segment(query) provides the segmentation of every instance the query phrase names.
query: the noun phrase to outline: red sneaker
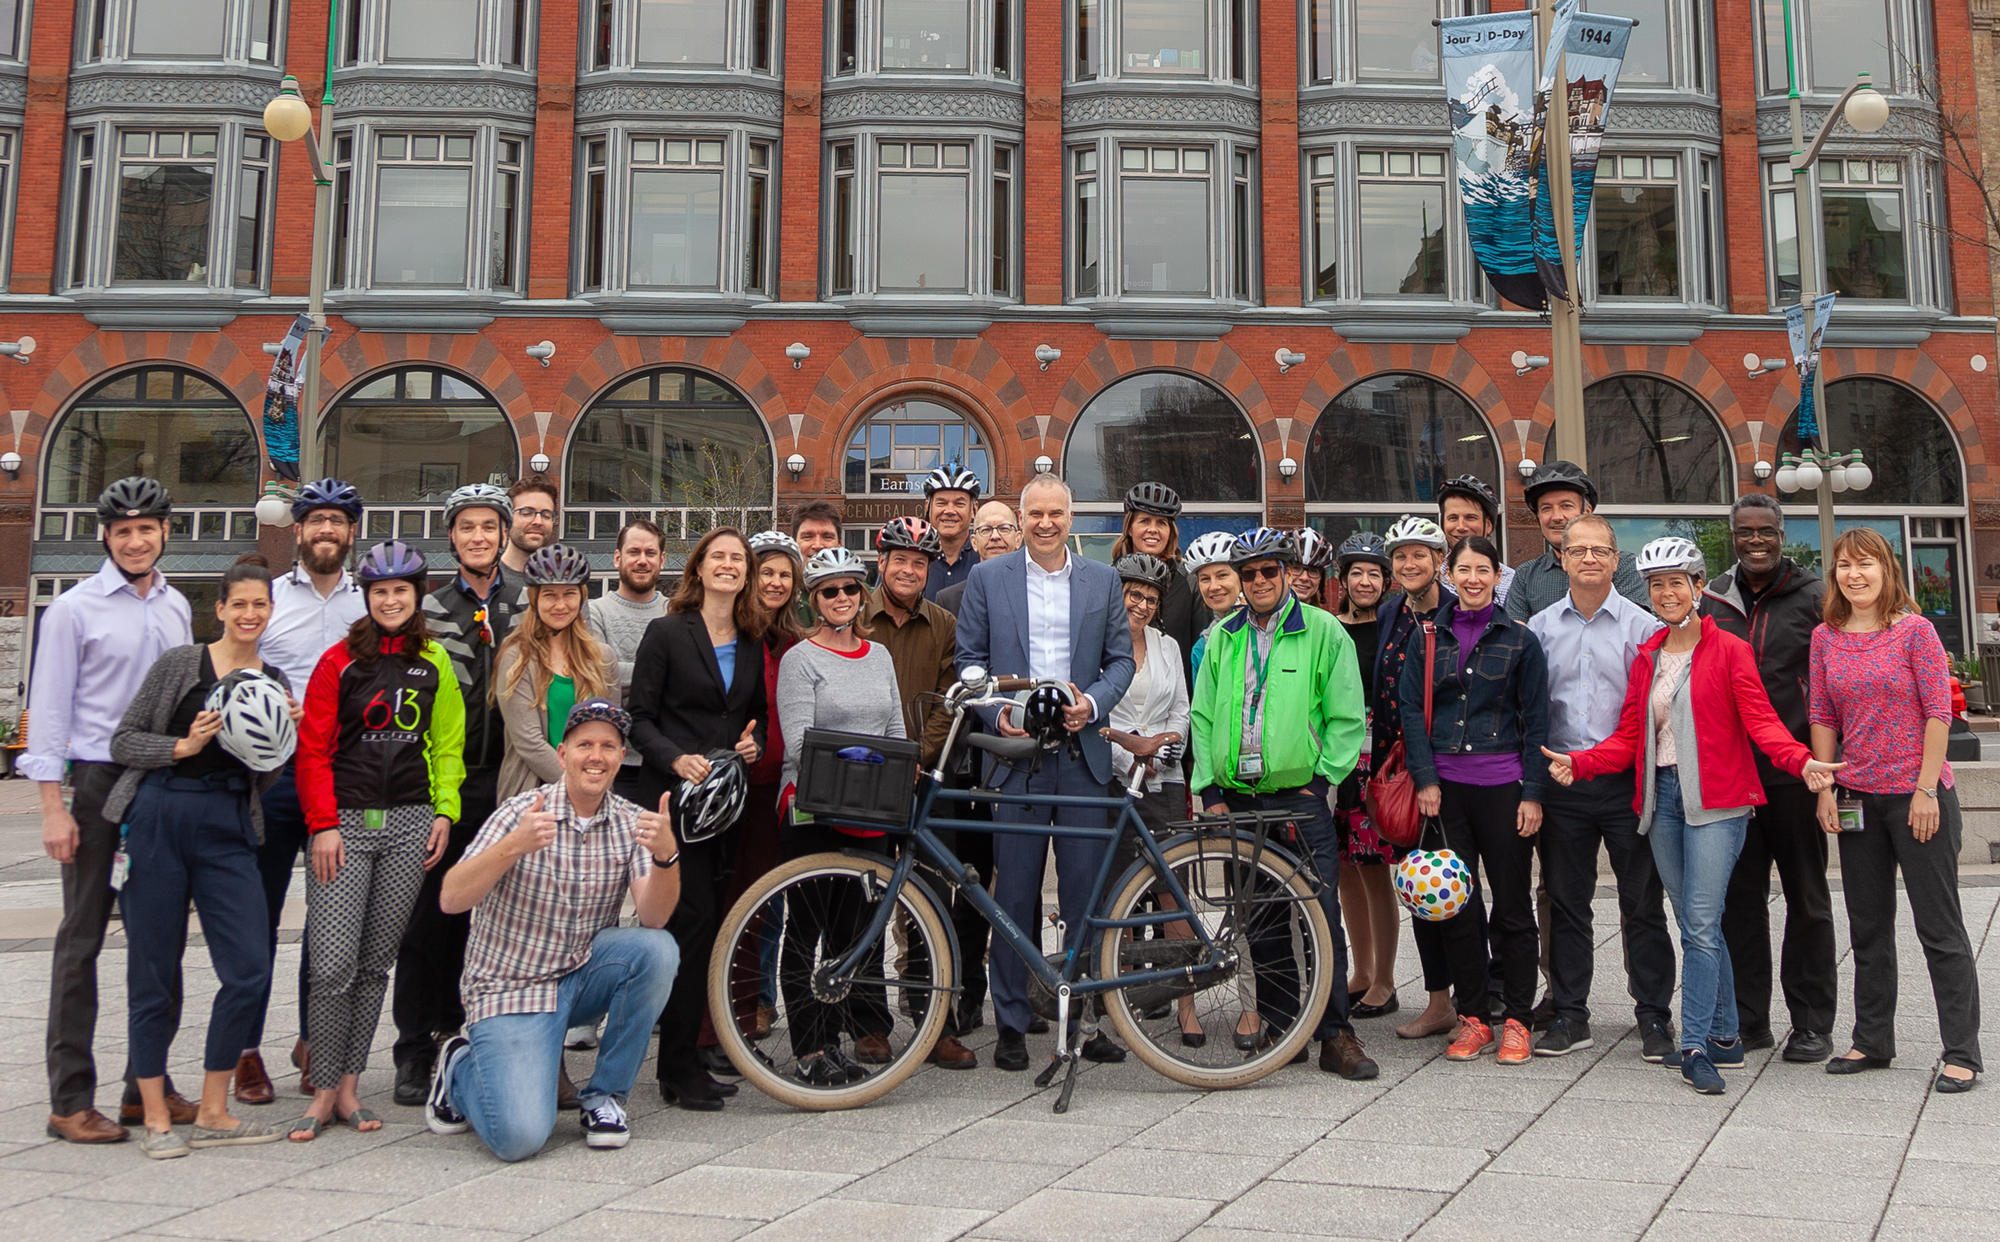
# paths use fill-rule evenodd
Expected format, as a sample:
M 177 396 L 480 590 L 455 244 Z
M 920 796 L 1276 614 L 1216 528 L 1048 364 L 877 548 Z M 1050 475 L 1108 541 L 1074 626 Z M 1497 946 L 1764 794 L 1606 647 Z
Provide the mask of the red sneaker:
M 1509 1019 L 1505 1022 L 1500 1039 L 1500 1047 L 1497 1056 L 1498 1063 L 1502 1065 L 1516 1065 L 1525 1064 L 1532 1058 L 1533 1038 L 1528 1028 L 1516 1020 Z
M 1472 1015 L 1461 1015 L 1457 1032 L 1445 1054 L 1446 1059 L 1454 1061 L 1469 1061 L 1477 1058 L 1494 1044 L 1493 1030 L 1485 1023 Z

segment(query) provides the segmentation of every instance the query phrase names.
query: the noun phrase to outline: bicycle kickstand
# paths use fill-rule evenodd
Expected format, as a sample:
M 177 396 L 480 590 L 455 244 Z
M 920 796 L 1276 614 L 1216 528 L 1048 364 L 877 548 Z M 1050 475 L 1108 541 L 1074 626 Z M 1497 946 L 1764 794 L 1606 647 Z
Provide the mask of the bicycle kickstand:
M 1068 1018 L 1071 1001 L 1070 986 L 1066 982 L 1057 987 L 1057 1047 L 1055 1056 L 1034 1081 L 1036 1088 L 1046 1088 L 1053 1082 L 1058 1069 L 1064 1069 L 1064 1077 L 1053 1111 L 1057 1114 L 1066 1114 L 1070 1104 L 1082 1058 L 1080 1049 L 1070 1047 Z

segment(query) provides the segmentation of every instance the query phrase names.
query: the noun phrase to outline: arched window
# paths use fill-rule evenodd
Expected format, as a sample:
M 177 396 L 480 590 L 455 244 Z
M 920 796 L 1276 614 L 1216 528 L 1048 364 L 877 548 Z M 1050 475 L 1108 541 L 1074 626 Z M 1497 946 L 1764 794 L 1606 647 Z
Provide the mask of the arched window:
M 325 472 L 352 482 L 372 505 L 418 504 L 439 506 L 455 488 L 475 481 L 507 485 L 519 461 L 514 434 L 496 400 L 470 381 L 433 367 L 408 367 L 377 375 L 340 398 L 321 422 L 320 435 Z
M 165 483 L 178 505 L 253 505 L 257 498 L 260 447 L 254 427 L 235 398 L 196 372 L 165 366 L 130 371 L 98 384 L 73 406 L 48 439 L 43 506 L 92 506 L 105 484 L 122 477 L 142 474 Z
M 588 506 L 628 506 L 660 521 L 671 538 L 682 537 L 676 522 L 693 521 L 685 537 L 698 538 L 714 522 L 760 529 L 767 524 L 774 497 L 773 457 L 769 434 L 757 410 L 735 389 L 711 377 L 685 369 L 666 368 L 631 377 L 600 397 L 580 419 L 569 443 L 566 497 L 568 538 L 590 538 Z M 623 514 L 600 514 L 595 538 L 614 538 Z
M 1715 417 L 1699 399 L 1679 386 L 1654 376 L 1621 375 L 1592 384 L 1584 393 L 1588 469 L 1602 505 L 1720 505 L 1734 498 L 1728 446 Z
M 1454 389 L 1425 375 L 1386 374 L 1368 378 L 1346 389 L 1327 406 L 1313 428 L 1305 451 L 1305 493 L 1308 504 L 1365 508 L 1387 514 L 1435 508 L 1439 489 L 1449 478 L 1471 473 L 1500 488 L 1498 443 L 1478 410 Z
M 956 408 L 928 398 L 909 398 L 887 402 L 875 408 L 852 435 L 846 451 L 843 488 L 848 495 L 857 497 L 894 496 L 920 492 L 923 477 L 942 464 L 957 462 L 977 475 L 991 489 L 994 482 L 989 449 L 977 427 Z
M 1834 452 L 1861 451 L 1874 476 L 1866 492 L 1846 493 L 1838 503 L 1871 506 L 1956 506 L 1964 504 L 1963 467 L 1957 442 L 1946 422 L 1922 395 L 1893 381 L 1865 376 L 1831 381 L 1825 387 L 1827 434 Z M 1778 451 L 1795 454 L 1802 452 L 1795 413 L 1785 424 Z

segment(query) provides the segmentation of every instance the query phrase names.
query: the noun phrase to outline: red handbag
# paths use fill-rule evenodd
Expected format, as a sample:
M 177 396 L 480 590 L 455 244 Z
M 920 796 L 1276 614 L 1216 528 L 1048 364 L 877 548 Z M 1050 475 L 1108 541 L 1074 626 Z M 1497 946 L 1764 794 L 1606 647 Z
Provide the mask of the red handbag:
M 1407 765 L 1405 743 L 1400 739 L 1392 745 L 1367 782 L 1364 796 L 1369 818 L 1379 836 L 1388 843 L 1399 848 L 1413 848 L 1421 837 L 1422 817 L 1418 812 L 1415 781 Z M 1427 734 L 1432 721 L 1436 636 L 1435 625 L 1427 621 L 1422 623 L 1425 637 L 1424 690 L 1424 723 Z

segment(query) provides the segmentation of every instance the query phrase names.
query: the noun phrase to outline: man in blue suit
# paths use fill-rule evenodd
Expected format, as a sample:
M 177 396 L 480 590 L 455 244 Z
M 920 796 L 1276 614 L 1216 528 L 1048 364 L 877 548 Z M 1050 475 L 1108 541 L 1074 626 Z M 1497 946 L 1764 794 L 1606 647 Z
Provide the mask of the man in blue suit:
M 967 581 L 956 632 L 959 667 L 979 666 L 995 674 L 1056 680 L 1069 684 L 1075 703 L 1063 715 L 1070 739 L 1057 750 L 1041 752 L 1039 763 L 1017 765 L 1000 785 L 1004 792 L 1104 796 L 1113 778 L 1109 744 L 1098 732 L 1131 683 L 1135 668 L 1120 579 L 1113 569 L 1071 554 L 1067 544 L 1072 519 L 1070 489 L 1059 478 L 1043 474 L 1030 482 L 1020 497 L 1024 549 L 974 566 Z M 995 841 L 996 900 L 1032 939 L 1049 843 L 1055 847 L 1059 906 L 1070 937 L 1078 936 L 1106 844 L 1095 839 L 1002 833 Z M 1010 952 L 994 952 L 991 961 L 991 985 L 999 1036 L 993 1062 L 998 1069 L 1020 1071 L 1029 1067 L 1024 1035 L 1030 1020 L 1026 965 Z M 1106 827 L 1109 821 L 1101 811 L 1001 805 L 994 808 L 994 820 L 1026 824 Z M 1126 1054 L 1101 1033 L 1084 1045 L 1084 1055 L 1091 1060 L 1118 1061 Z M 994 723 L 1002 735 L 1023 735 L 1015 708 L 1001 711 Z

